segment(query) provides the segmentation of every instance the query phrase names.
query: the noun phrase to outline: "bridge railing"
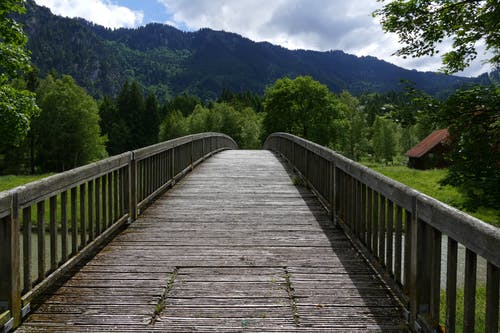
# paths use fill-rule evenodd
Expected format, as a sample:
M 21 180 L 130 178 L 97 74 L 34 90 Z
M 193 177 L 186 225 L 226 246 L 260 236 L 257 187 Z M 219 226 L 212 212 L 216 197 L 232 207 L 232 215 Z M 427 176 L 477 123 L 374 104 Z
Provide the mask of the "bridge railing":
M 18 326 L 21 320 L 30 310 L 30 302 L 49 288 L 60 278 L 103 243 L 127 222 L 132 222 L 150 201 L 205 158 L 221 150 L 238 148 L 236 144 L 229 136 L 216 133 L 202 133 L 168 141 L 112 157 L 0 193 L 0 331 L 6 331 Z
M 440 322 L 444 322 L 446 332 L 455 332 L 457 318 L 463 317 L 463 332 L 475 332 L 476 307 L 484 307 L 485 332 L 498 333 L 499 311 L 500 229 L 483 222 L 342 156 L 331 150 L 287 133 L 275 133 L 267 138 L 264 147 L 280 154 L 302 175 L 329 211 L 332 219 L 342 227 L 348 236 L 379 273 L 404 306 L 410 326 L 416 331 L 434 332 L 440 330 Z M 486 260 L 486 279 L 485 304 L 476 304 L 476 285 L 478 256 Z M 457 314 L 457 300 L 458 256 L 460 247 L 466 247 L 463 273 L 463 311 Z M 440 308 L 443 300 L 445 308 L 445 318 L 440 318 Z M 443 256 L 445 264 L 440 262 Z

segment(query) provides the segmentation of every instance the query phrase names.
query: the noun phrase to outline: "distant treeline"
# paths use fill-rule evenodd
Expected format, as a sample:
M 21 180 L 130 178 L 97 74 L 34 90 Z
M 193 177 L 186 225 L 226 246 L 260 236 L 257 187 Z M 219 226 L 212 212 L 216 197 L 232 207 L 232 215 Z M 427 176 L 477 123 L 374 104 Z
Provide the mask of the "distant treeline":
M 69 76 L 52 73 L 40 80 L 34 74 L 17 81 L 17 85 L 35 92 L 41 112 L 33 121 L 29 134 L 23 143 L 4 148 L 0 155 L 1 174 L 19 173 L 59 172 L 109 156 L 188 134 L 210 131 L 225 133 L 234 138 L 242 149 L 259 149 L 268 134 L 279 131 L 292 133 L 331 148 L 355 160 L 371 160 L 383 163 L 404 162 L 404 153 L 436 128 L 449 128 L 456 148 L 448 157 L 452 164 L 447 182 L 454 185 L 469 184 L 471 197 L 478 196 L 495 198 L 499 197 L 499 185 L 500 124 L 498 108 L 500 95 L 498 87 L 474 87 L 457 92 L 444 101 L 438 100 L 418 90 L 410 83 L 405 83 L 405 92 L 363 95 L 356 98 L 346 91 L 339 94 L 332 93 L 326 86 L 308 76 L 280 79 L 266 89 L 263 96 L 248 92 L 233 92 L 226 88 L 215 101 L 203 101 L 196 96 L 183 93 L 161 104 L 154 93 L 146 93 L 136 81 L 130 80 L 125 83 L 116 99 L 105 97 L 97 102 Z

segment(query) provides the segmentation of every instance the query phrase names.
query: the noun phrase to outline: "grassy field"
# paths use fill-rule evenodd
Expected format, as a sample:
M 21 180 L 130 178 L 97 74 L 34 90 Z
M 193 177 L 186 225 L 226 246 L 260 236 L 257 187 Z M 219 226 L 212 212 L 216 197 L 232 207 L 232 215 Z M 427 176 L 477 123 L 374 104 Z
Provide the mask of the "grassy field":
M 18 186 L 23 185 L 49 176 L 52 174 L 43 174 L 39 175 L 21 175 L 23 176 L 12 175 L 0 176 L 0 192 L 3 191 L 11 189 Z
M 480 207 L 476 212 L 467 211 L 464 207 L 465 198 L 457 188 L 448 185 L 442 186 L 438 183 L 445 177 L 447 170 L 445 169 L 419 170 L 411 169 L 405 166 L 384 166 L 379 164 L 367 163 L 363 164 L 395 180 L 418 190 L 419 191 L 428 195 L 449 205 L 462 210 L 467 213 L 490 224 L 500 227 L 500 208 L 497 209 L 485 207 Z
M 476 289 L 476 296 L 475 319 L 474 332 L 485 332 L 485 323 L 486 301 L 486 286 L 482 285 L 478 285 Z M 463 328 L 464 299 L 464 289 L 457 289 L 456 310 L 456 319 L 455 323 L 456 327 L 456 332 L 462 332 Z M 446 312 L 446 294 L 444 290 L 442 290 L 441 293 L 440 322 L 443 327 L 445 326 Z M 499 326 L 500 324 L 500 318 L 499 320 Z

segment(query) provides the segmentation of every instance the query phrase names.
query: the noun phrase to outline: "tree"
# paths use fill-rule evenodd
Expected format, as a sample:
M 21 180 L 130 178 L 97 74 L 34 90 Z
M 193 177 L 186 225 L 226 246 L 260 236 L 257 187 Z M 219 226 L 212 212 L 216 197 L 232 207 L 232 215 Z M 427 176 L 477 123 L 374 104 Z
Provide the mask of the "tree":
M 144 144 L 145 146 L 154 144 L 158 142 L 159 126 L 160 122 L 159 117 L 159 107 L 157 99 L 154 94 L 149 94 L 146 99 L 145 106 L 145 112 L 143 121 L 144 139 Z
M 374 156 L 377 161 L 392 162 L 392 161 L 396 154 L 397 148 L 397 144 L 396 131 L 394 123 L 389 119 L 383 117 L 377 116 L 375 119 L 372 129 L 373 133 L 372 138 L 372 143 L 374 154 Z
M 330 92 L 326 86 L 314 80 L 309 76 L 300 76 L 292 80 L 289 78 L 283 78 L 278 80 L 266 90 L 264 98 L 264 110 L 266 114 L 264 121 L 264 127 L 266 135 L 279 131 L 288 132 L 302 137 L 323 145 L 328 145 L 337 141 L 336 121 L 340 116 L 339 109 L 335 97 Z
M 39 117 L 34 122 L 34 133 L 37 155 L 37 161 L 42 171 L 62 171 L 72 168 L 106 157 L 104 142 L 105 138 L 100 135 L 98 107 L 94 99 L 86 93 L 84 89 L 78 86 L 71 76 L 63 76 L 59 79 L 55 79 L 50 74 L 41 82 L 37 93 L 38 97 L 38 103 L 42 110 Z
M 144 96 L 139 85 L 136 81 L 127 81 L 123 86 L 121 91 L 117 99 L 118 119 L 123 120 L 123 125 L 127 128 L 121 128 L 125 131 L 122 133 L 121 140 L 123 143 L 123 151 L 119 151 L 118 153 L 143 147 L 147 145 L 145 138 L 145 133 L 147 130 L 144 125 L 145 107 Z
M 169 112 L 176 110 L 180 111 L 183 115 L 183 116 L 187 116 L 191 114 L 194 110 L 197 104 L 202 104 L 201 100 L 197 96 L 189 95 L 184 93 L 176 96 L 172 99 L 167 102 L 162 109 L 162 116 L 164 117 L 169 114 Z
M 381 24 L 384 31 L 398 34 L 400 42 L 405 45 L 397 51 L 395 55 L 418 57 L 440 53 L 437 45 L 449 38 L 453 40 L 452 50 L 443 54 L 442 59 L 445 71 L 451 73 L 464 70 L 477 56 L 476 43 L 484 42 L 491 55 L 489 62 L 497 68 L 500 64 L 500 7 L 497 0 L 437 0 L 395 0 L 387 3 L 380 9 L 374 12 L 374 16 L 380 17 Z M 386 0 L 377 0 L 381 3 Z
M 159 136 L 160 141 L 164 141 L 187 135 L 189 133 L 188 124 L 186 119 L 180 111 L 174 110 L 168 114 L 160 125 Z
M 500 199 L 500 88 L 496 86 L 484 87 L 479 86 L 465 90 L 459 90 L 448 98 L 440 115 L 444 124 L 447 124 L 452 142 L 452 150 L 448 156 L 451 163 L 447 177 L 445 178 L 444 183 L 460 187 L 469 198 L 469 208 L 476 208 L 481 205 L 493 207 L 497 207 Z
M 222 123 L 222 114 L 214 112 L 214 110 L 201 106 L 203 105 L 198 104 L 194 109 L 193 113 L 188 117 L 189 127 L 190 133 L 215 132 L 221 131 Z
M 19 89 L 11 85 L 12 80 L 21 77 L 23 72 L 27 74 L 31 69 L 29 53 L 25 46 L 27 38 L 22 29 L 21 25 L 9 16 L 12 13 L 25 13 L 24 1 L 18 0 L 2 0 L 0 3 L 0 133 L 0 150 L 9 147 L 18 145 L 26 136 L 30 128 L 31 119 L 39 113 L 39 109 L 36 104 L 35 99 L 35 95 L 27 89 Z
M 106 136 L 106 151 L 112 156 L 127 151 L 128 143 L 125 141 L 130 139 L 130 131 L 124 119 L 121 118 L 118 112 L 116 101 L 105 95 L 99 106 L 100 124 L 102 134 Z
M 246 107 L 240 111 L 241 122 L 240 123 L 241 128 L 240 131 L 240 142 L 238 142 L 239 147 L 243 149 L 259 149 L 262 145 L 261 141 L 262 131 L 262 123 L 264 118 L 262 113 L 257 113 L 251 107 Z
M 368 127 L 366 119 L 366 115 L 357 98 L 353 97 L 349 92 L 343 91 L 339 96 L 340 105 L 346 118 L 342 139 L 341 150 L 346 156 L 358 161 L 367 150 L 368 146 Z

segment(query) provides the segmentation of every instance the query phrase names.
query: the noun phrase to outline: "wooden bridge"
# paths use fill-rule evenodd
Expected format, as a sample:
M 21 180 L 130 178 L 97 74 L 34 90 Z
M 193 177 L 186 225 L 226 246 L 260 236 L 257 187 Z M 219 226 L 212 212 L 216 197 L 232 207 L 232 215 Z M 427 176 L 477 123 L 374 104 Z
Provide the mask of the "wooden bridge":
M 240 151 L 229 137 L 212 132 L 181 138 L 113 157 L 0 194 L 0 331 L 37 332 L 89 331 L 93 332 L 258 331 L 273 332 L 355 331 L 364 332 L 437 331 L 444 326 L 447 332 L 455 332 L 456 318 L 463 318 L 463 332 L 475 332 L 477 320 L 485 321 L 484 332 L 498 332 L 499 302 L 500 231 L 313 143 L 280 132 L 269 137 L 263 151 Z M 478 256 L 487 260 L 486 297 L 484 304 L 476 304 L 476 268 Z M 457 293 L 459 265 L 464 265 L 463 307 L 457 307 Z M 465 247 L 465 260 L 460 262 L 459 249 Z M 476 307 L 484 307 L 484 315 L 475 313 Z

